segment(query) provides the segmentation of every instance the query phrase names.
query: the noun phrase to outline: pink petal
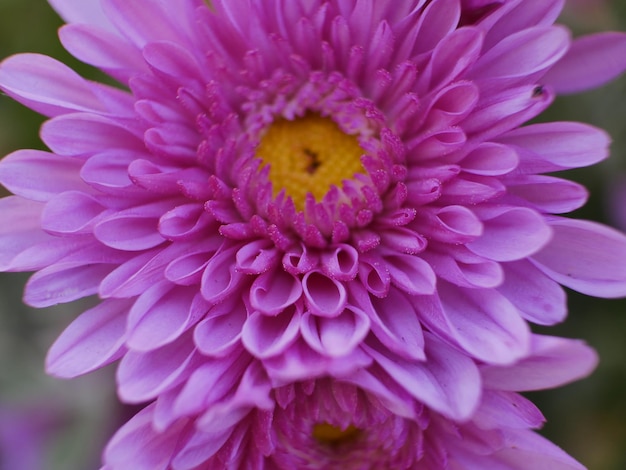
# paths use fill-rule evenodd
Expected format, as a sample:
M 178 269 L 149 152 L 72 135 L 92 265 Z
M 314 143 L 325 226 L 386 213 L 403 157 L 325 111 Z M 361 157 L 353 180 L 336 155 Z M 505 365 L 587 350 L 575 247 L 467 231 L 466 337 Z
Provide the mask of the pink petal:
M 301 314 L 294 306 L 275 316 L 268 316 L 258 312 L 254 312 L 248 317 L 243 326 L 241 339 L 243 344 L 249 352 L 258 358 L 263 359 L 277 355 L 281 353 L 295 341 L 299 335 L 300 329 L 300 318 Z
M 553 87 L 559 93 L 574 93 L 601 86 L 622 74 L 626 68 L 626 33 L 604 32 L 584 36 L 575 40 L 567 53 L 543 78 L 544 83 Z
M 223 245 L 209 261 L 203 273 L 201 280 L 201 293 L 206 300 L 211 303 L 218 303 L 228 297 L 231 293 L 239 288 L 245 279 L 245 275 L 236 271 L 236 268 L 234 263 L 237 247 L 225 248 Z
M 24 297 L 24 302 L 34 307 L 40 308 L 76 300 L 97 293 L 100 282 L 113 269 L 114 265 L 95 263 L 91 264 L 87 261 L 73 261 L 71 262 L 60 262 L 40 270 L 31 277 L 26 286 Z
M 64 378 L 71 378 L 87 373 L 104 366 L 120 358 L 127 351 L 124 346 L 125 336 L 126 316 L 132 303 L 126 300 L 107 300 L 93 308 L 84 312 L 67 327 L 51 347 L 48 352 L 46 359 L 46 372 L 52 375 Z
M 41 230 L 39 221 L 41 212 L 44 206 L 40 203 L 31 201 L 17 196 L 8 196 L 0 199 L 0 212 L 3 218 L 3 222 L 0 226 L 0 268 L 4 271 L 19 270 L 23 264 L 25 271 L 30 263 L 29 259 L 23 259 L 22 262 L 16 262 L 20 255 L 31 247 L 44 243 L 51 243 L 53 238 Z
M 521 207 L 504 207 L 486 211 L 482 218 L 484 225 L 484 231 L 481 237 L 467 244 L 468 248 L 473 252 L 486 258 L 497 261 L 511 261 L 523 258 L 535 253 L 547 244 L 551 236 L 550 228 L 541 215 L 533 210 Z
M 584 205 L 588 197 L 588 193 L 584 186 L 574 182 L 554 177 L 542 175 L 521 175 L 517 177 L 507 178 L 506 183 L 509 194 L 522 198 L 531 203 L 534 207 L 543 212 L 556 213 L 566 213 L 579 208 Z
M 475 149 L 470 152 L 461 162 L 461 166 L 464 171 L 473 174 L 488 176 L 496 176 L 505 174 L 514 170 L 517 166 L 519 162 L 519 158 L 513 149 L 507 146 L 495 143 L 486 142 L 481 144 Z
M 567 287 L 588 295 L 611 298 L 626 295 L 626 236 L 620 232 L 603 225 L 589 221 L 560 218 L 550 221 L 553 232 L 552 240 L 539 252 L 532 257 L 532 261 L 537 267 L 551 278 Z
M 519 171 L 526 173 L 540 173 L 587 166 L 594 164 L 608 157 L 609 151 L 610 137 L 602 130 L 585 124 L 572 122 L 551 122 L 549 123 L 532 124 L 511 131 L 497 138 L 498 141 L 512 146 L 516 150 L 520 157 Z
M 301 322 L 301 328 L 302 336 L 313 349 L 326 356 L 344 356 L 352 352 L 361 342 L 369 332 L 370 322 L 366 314 L 357 309 L 352 309 L 348 307 L 344 309 L 342 313 L 336 317 L 332 318 L 320 317 L 307 312 L 303 316 Z
M 294 304 L 301 296 L 303 289 L 299 279 L 286 272 L 281 269 L 276 269 L 259 275 L 254 281 L 250 289 L 250 304 L 252 308 L 261 312 L 267 315 L 277 315 L 286 308 Z
M 304 275 L 302 282 L 302 290 L 306 299 L 307 308 L 313 313 L 317 315 L 329 317 L 337 317 L 342 311 L 346 304 L 347 298 L 346 290 L 343 283 L 330 278 L 317 271 L 312 271 Z
M 215 306 L 208 311 L 207 317 L 199 323 L 194 330 L 194 341 L 200 351 L 205 354 L 212 357 L 220 357 L 228 354 L 239 345 L 243 326 L 248 316 L 248 311 L 245 305 L 239 299 L 229 299 Z
M 130 349 L 138 351 L 148 351 L 158 348 L 175 340 L 185 331 L 193 325 L 207 312 L 203 309 L 193 308 L 192 301 L 197 292 L 196 288 L 174 287 L 165 281 L 151 285 L 135 302 L 128 315 L 127 336 L 127 344 Z
M 408 392 L 417 399 L 438 412 L 453 419 L 463 420 L 469 418 L 477 407 L 480 397 L 481 383 L 477 368 L 468 357 L 445 344 L 432 335 L 426 333 L 426 340 L 427 362 L 408 361 L 367 346 L 366 350 L 385 371 Z
M 528 391 L 554 388 L 587 376 L 595 369 L 598 359 L 596 352 L 581 341 L 556 337 L 533 335 L 532 340 L 530 355 L 515 364 L 504 367 L 493 365 L 481 367 L 481 371 L 485 386 L 499 390 L 522 391 Z
M 64 64 L 44 55 L 34 54 L 18 54 L 3 61 L 0 67 L 0 88 L 17 101 L 40 113 L 50 117 L 80 111 L 84 112 L 105 113 L 107 109 L 93 92 L 89 83 Z
M 503 296 L 492 289 L 471 289 L 457 287 L 442 281 L 438 287 L 440 302 L 434 297 L 424 297 L 420 304 L 420 321 L 432 331 L 451 342 L 458 345 L 474 357 L 487 363 L 502 364 L 510 364 L 527 355 L 530 347 L 530 330 L 514 306 Z
M 514 262 L 503 264 L 505 273 L 504 282 L 497 289 L 518 308 L 523 317 L 532 322 L 543 325 L 552 325 L 563 321 L 567 314 L 566 294 L 559 284 L 542 273 L 532 264 L 527 259 Z
M 36 150 L 19 150 L 1 159 L 0 164 L 0 183 L 13 193 L 28 199 L 39 201 L 46 201 L 58 194 L 65 191 L 88 189 L 78 176 L 80 169 L 80 161 Z
M 59 37 L 65 49 L 75 57 L 83 62 L 105 71 L 122 82 L 126 84 L 132 75 L 149 71 L 139 50 L 135 48 L 117 34 L 101 28 L 102 25 L 68 24 L 59 29 Z
M 50 200 L 45 206 L 41 216 L 41 227 L 48 232 L 61 235 L 66 234 L 91 233 L 93 224 L 108 212 L 98 199 L 94 195 L 90 195 L 79 191 L 69 191 L 57 195 Z
M 411 295 L 416 295 L 431 294 L 435 291 L 436 277 L 431 267 L 428 263 L 418 256 L 401 254 L 384 255 L 385 263 L 393 284 L 403 291 Z
M 129 351 L 122 359 L 117 370 L 118 394 L 121 399 L 128 403 L 142 403 L 154 399 L 164 392 L 185 380 L 193 370 L 198 359 L 196 355 L 194 344 L 189 334 L 185 334 L 173 342 L 153 351 L 145 352 Z

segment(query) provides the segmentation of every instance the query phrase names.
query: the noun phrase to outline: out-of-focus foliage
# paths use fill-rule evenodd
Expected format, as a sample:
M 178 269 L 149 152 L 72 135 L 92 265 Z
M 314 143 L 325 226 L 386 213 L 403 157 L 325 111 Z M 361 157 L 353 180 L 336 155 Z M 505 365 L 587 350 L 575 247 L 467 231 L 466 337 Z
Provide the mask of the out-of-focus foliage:
M 56 336 L 85 305 L 74 305 L 34 311 L 21 304 L 21 291 L 27 276 L 12 274 L 0 274 L 0 442 L 4 434 L 3 425 L 18 426 L 6 416 L 23 416 L 24 423 L 47 408 L 53 418 L 35 429 L 45 434 L 41 441 L 43 466 L 18 470 L 82 470 L 98 467 L 100 448 L 116 426 L 112 371 L 108 370 L 69 382 L 59 381 L 45 376 L 43 369 L 45 352 Z M 626 468 L 626 338 L 626 301 L 604 301 L 570 293 L 570 316 L 564 324 L 555 328 L 541 329 L 541 333 L 583 338 L 599 351 L 601 362 L 599 368 L 590 379 L 557 390 L 531 394 L 548 419 L 544 433 L 592 470 L 622 470 Z M 590 202 L 576 215 L 616 225 L 620 223 L 615 206 L 626 215 L 626 190 L 620 200 L 615 200 L 614 188 L 626 181 L 626 77 L 601 89 L 574 96 L 561 97 L 541 120 L 580 120 L 604 128 L 612 135 L 614 141 L 612 158 L 592 168 L 572 172 L 569 176 L 586 185 L 590 191 Z M 86 76 L 101 79 L 102 75 L 90 68 L 80 64 L 62 49 L 56 37 L 56 30 L 62 23 L 44 0 L 0 0 L 0 58 L 19 52 L 37 52 L 57 57 Z M 626 31 L 626 0 L 570 0 L 562 19 L 578 34 L 613 29 Z M 37 134 L 43 118 L 0 95 L 0 157 L 18 148 L 43 148 Z M 0 470 L 17 470 L 6 465 L 0 452 Z

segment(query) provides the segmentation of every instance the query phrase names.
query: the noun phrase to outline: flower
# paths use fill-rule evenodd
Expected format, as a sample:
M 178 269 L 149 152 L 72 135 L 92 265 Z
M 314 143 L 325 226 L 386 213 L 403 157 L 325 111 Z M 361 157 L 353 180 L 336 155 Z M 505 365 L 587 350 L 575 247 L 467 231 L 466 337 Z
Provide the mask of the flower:
M 531 468 L 584 469 L 558 448 L 532 431 L 543 423 L 544 418 L 531 402 L 514 391 L 556 386 L 587 374 L 596 365 L 595 353 L 580 342 L 551 337 L 533 336 L 532 354 L 514 366 L 480 366 L 485 387 L 478 409 L 471 419 L 460 422 L 452 420 L 412 397 L 387 393 L 383 380 L 374 370 L 343 379 L 327 377 L 272 388 L 258 363 L 250 362 L 240 383 L 230 382 L 221 403 L 194 411 L 192 402 L 215 399 L 215 393 L 203 379 L 191 378 L 180 393 L 172 400 L 162 396 L 139 413 L 112 438 L 104 454 L 105 470 L 131 468 L 157 470 L 198 470 L 251 468 L 258 469 L 426 469 L 430 470 L 466 468 L 521 470 Z M 155 428 L 168 414 L 173 422 Z M 434 339 L 428 346 L 439 347 Z M 214 384 L 220 381 L 212 374 Z
M 16 195 L 0 201 L 5 223 L 0 231 L 0 268 L 9 271 L 36 271 L 26 286 L 25 301 L 39 308 L 97 294 L 101 302 L 77 318 L 50 348 L 46 367 L 53 376 L 74 377 L 120 359 L 117 390 L 123 401 L 137 403 L 176 395 L 201 371 L 238 382 L 246 369 L 236 358 L 252 357 L 273 388 L 330 376 L 343 379 L 373 368 L 393 380 L 383 382 L 390 394 L 411 395 L 453 420 L 470 419 L 479 404 L 482 387 L 476 364 L 503 366 L 518 363 L 531 353 L 532 339 L 528 322 L 551 325 L 566 317 L 564 286 L 592 295 L 612 297 L 626 294 L 626 237 L 599 224 L 557 216 L 582 206 L 587 192 L 577 184 L 544 173 L 593 164 L 607 156 L 609 140 L 605 132 L 584 124 L 567 122 L 521 125 L 547 108 L 557 92 L 572 92 L 600 85 L 626 69 L 624 33 L 604 33 L 572 41 L 567 28 L 553 25 L 562 1 L 409 0 L 391 3 L 362 0 L 264 0 L 180 1 L 176 7 L 154 0 L 51 0 L 68 24 L 59 31 L 62 43 L 75 57 L 110 74 L 123 88 L 84 80 L 63 64 L 42 55 L 23 54 L 7 58 L 0 67 L 0 90 L 49 118 L 40 135 L 51 151 L 19 150 L 0 162 L 0 181 Z M 425 354 L 431 342 L 445 346 L 446 357 Z

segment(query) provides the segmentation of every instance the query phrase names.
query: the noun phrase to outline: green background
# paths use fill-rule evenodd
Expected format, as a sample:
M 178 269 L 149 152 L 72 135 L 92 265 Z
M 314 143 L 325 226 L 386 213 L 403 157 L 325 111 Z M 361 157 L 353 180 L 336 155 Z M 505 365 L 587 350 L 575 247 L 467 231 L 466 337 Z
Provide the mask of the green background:
M 100 450 L 125 413 L 115 403 L 112 367 L 69 382 L 46 377 L 43 371 L 45 352 L 57 335 L 86 305 L 79 304 L 34 311 L 21 304 L 21 291 L 27 276 L 22 274 L 0 274 L 0 421 L 4 410 L 25 410 L 40 415 L 42 406 L 55 410 L 54 430 L 43 443 L 41 470 L 81 470 L 98 468 Z M 565 323 L 554 328 L 542 329 L 543 333 L 584 339 L 599 351 L 601 364 L 590 378 L 559 389 L 530 395 L 546 415 L 548 422 L 542 432 L 592 470 L 626 470 L 626 300 L 601 300 L 570 293 L 570 316 Z M 614 141 L 611 159 L 592 168 L 568 172 L 568 177 L 584 183 L 592 191 L 589 203 L 573 215 L 614 224 L 609 207 L 612 190 L 620 180 L 626 182 L 626 79 L 622 78 L 600 89 L 574 96 L 562 97 L 539 120 L 578 120 L 604 128 L 612 135 Z M 57 39 L 56 30 L 62 23 L 44 0 L 0 0 L 0 58 L 19 52 L 36 52 L 54 56 L 91 78 L 102 78 L 101 74 L 79 63 L 62 49 Z M 19 148 L 43 148 L 38 138 L 38 128 L 44 119 L 4 96 L 0 96 L 0 156 Z M 571 3 L 562 20 L 578 34 L 611 29 L 626 31 L 626 1 L 620 0 L 610 2 L 579 0 Z M 0 470 L 19 470 L 5 468 L 0 454 Z M 0 431 L 10 425 L 6 419 L 0 426 Z

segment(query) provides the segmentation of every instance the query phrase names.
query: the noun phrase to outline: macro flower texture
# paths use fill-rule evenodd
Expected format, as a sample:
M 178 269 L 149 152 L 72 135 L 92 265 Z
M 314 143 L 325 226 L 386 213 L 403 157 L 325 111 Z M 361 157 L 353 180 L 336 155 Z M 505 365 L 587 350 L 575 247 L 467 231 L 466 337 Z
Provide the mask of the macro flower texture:
M 0 161 L 0 182 L 15 195 L 1 199 L 0 268 L 6 271 L 35 271 L 25 288 L 25 302 L 39 308 L 97 295 L 98 302 L 72 322 L 48 351 L 47 372 L 58 377 L 76 377 L 117 361 L 117 391 L 122 401 L 146 406 L 114 435 L 103 455 L 103 470 L 316 469 L 582 469 L 579 463 L 533 431 L 544 422 L 540 412 L 517 392 L 554 387 L 589 374 L 596 362 L 595 353 L 581 342 L 531 333 L 530 324 L 553 325 L 567 316 L 565 287 L 596 297 L 626 296 L 626 236 L 607 226 L 562 216 L 586 203 L 585 188 L 549 173 L 591 165 L 608 157 L 609 137 L 602 130 L 577 122 L 526 123 L 547 108 L 557 94 L 581 91 L 604 84 L 626 70 L 626 34 L 605 32 L 573 40 L 567 28 L 554 24 L 564 4 L 558 0 L 178 0 L 49 0 L 67 24 L 58 33 L 70 54 L 110 75 L 116 85 L 88 81 L 54 58 L 24 53 L 4 59 L 0 67 L 0 90 L 48 118 L 40 134 L 49 151 L 18 150 Z

